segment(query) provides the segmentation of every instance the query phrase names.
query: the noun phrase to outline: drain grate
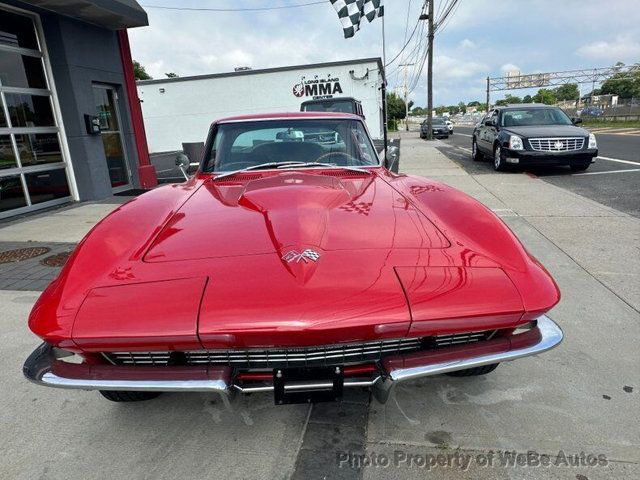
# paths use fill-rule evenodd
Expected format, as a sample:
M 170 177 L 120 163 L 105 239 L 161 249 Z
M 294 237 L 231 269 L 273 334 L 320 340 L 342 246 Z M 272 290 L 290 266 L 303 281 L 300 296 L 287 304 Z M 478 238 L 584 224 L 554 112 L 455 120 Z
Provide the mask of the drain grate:
M 61 252 L 44 258 L 44 259 L 40 260 L 40 264 L 45 266 L 54 267 L 63 267 L 66 262 L 70 256 L 71 252 Z
M 48 253 L 50 250 L 50 248 L 44 247 L 31 247 L 27 248 L 23 248 L 5 251 L 0 253 L 0 264 L 9 263 L 19 262 L 33 258 Z

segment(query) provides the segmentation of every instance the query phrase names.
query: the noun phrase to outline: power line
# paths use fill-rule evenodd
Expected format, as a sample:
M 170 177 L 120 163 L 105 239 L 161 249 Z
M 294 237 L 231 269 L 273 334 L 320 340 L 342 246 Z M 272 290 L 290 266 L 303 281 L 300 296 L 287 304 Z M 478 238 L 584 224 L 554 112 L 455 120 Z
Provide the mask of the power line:
M 145 8 L 184 11 L 201 11 L 224 12 L 236 12 L 259 11 L 279 10 L 297 8 L 323 4 L 327 4 L 326 0 L 317 1 L 291 5 L 287 5 L 266 7 L 235 8 L 217 8 L 195 7 L 177 7 L 171 6 L 149 5 L 140 5 Z

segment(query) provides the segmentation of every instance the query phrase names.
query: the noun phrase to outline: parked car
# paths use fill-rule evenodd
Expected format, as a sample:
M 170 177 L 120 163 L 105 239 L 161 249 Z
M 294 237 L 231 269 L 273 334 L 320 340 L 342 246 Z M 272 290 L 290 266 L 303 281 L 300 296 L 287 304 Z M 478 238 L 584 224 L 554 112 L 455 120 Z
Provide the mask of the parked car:
M 447 126 L 450 134 L 452 134 L 454 129 L 453 124 L 454 123 L 449 120 L 445 120 L 445 123 Z
M 561 342 L 562 330 L 544 314 L 559 301 L 559 290 L 548 272 L 529 254 L 505 224 L 487 208 L 458 190 L 423 177 L 391 174 L 378 157 L 362 118 L 354 114 L 301 113 L 231 117 L 212 124 L 198 172 L 183 184 L 163 186 L 134 199 L 107 216 L 82 240 L 59 275 L 38 299 L 29 317 L 29 328 L 45 341 L 27 358 L 23 372 L 29 380 L 44 386 L 100 391 L 109 401 L 124 402 L 151 399 L 162 392 L 271 393 L 277 404 L 340 399 L 344 389 L 371 387 L 378 401 L 385 402 L 392 387 L 402 381 L 443 373 L 457 376 L 484 375 L 503 362 L 546 351 Z M 307 140 L 304 131 L 333 132 L 338 141 L 328 144 L 313 135 Z
M 445 139 L 449 137 L 449 129 L 447 126 L 443 117 L 432 117 L 432 127 L 433 137 L 438 138 L 443 138 Z M 420 138 L 427 138 L 428 126 L 427 120 L 422 122 L 420 129 Z
M 509 166 L 547 166 L 568 165 L 573 170 L 586 170 L 598 155 L 596 138 L 586 130 L 576 126 L 580 119 L 570 119 L 560 108 L 539 104 L 518 104 L 502 107 L 497 107 L 490 111 L 474 129 L 472 137 L 472 158 L 477 162 L 488 156 L 493 159 L 495 170 L 502 170 Z
M 604 114 L 604 110 L 600 108 L 591 106 L 593 107 L 587 107 L 582 110 L 581 109 L 580 116 L 599 117 L 603 116 Z

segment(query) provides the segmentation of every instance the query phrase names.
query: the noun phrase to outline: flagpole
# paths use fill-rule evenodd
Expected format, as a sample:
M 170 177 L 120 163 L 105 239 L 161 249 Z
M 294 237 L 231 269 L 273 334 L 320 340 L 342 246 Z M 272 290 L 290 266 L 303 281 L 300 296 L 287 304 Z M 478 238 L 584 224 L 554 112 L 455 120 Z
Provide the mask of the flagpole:
M 383 114 L 384 118 L 383 133 L 384 148 L 385 154 L 385 164 L 388 148 L 388 143 L 387 132 L 388 128 L 387 109 L 386 86 L 387 81 L 386 76 L 386 48 L 385 25 L 385 16 L 383 12 L 382 19 L 382 76 L 383 82 L 382 86 L 383 104 Z

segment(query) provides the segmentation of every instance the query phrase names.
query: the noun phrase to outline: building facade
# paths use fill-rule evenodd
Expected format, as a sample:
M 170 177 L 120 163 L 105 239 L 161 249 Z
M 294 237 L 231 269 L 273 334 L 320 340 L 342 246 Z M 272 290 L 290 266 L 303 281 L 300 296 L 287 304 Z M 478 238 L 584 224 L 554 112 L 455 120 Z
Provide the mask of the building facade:
M 299 111 L 302 102 L 320 98 L 353 97 L 361 102 L 368 129 L 374 138 L 382 140 L 384 133 L 384 87 L 382 62 L 380 57 L 354 60 L 254 70 L 243 69 L 236 72 L 142 81 L 138 82 L 138 94 L 141 100 L 149 147 L 152 153 L 180 151 L 183 143 L 203 142 L 213 121 L 228 116 L 257 113 Z
M 73 201 L 101 199 L 131 188 L 154 186 L 155 174 L 149 163 L 126 32 L 126 28 L 147 25 L 147 13 L 134 1 L 43 0 L 25 1 L 0 0 L 0 218 Z

